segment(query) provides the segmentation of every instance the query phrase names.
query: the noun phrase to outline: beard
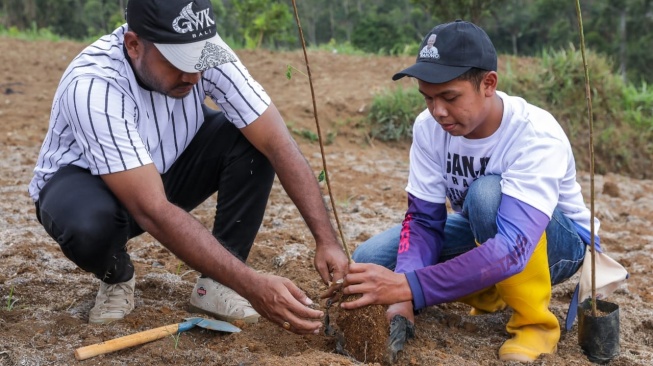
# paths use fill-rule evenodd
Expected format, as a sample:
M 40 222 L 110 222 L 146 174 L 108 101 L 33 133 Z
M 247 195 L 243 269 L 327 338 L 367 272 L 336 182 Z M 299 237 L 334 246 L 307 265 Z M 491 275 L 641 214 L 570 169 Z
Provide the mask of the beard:
M 174 99 L 182 99 L 191 93 L 194 85 L 190 83 L 184 83 L 175 85 L 171 87 L 167 86 L 164 81 L 152 72 L 147 67 L 143 67 L 138 70 L 134 69 L 136 75 L 145 86 L 149 89 L 167 96 Z

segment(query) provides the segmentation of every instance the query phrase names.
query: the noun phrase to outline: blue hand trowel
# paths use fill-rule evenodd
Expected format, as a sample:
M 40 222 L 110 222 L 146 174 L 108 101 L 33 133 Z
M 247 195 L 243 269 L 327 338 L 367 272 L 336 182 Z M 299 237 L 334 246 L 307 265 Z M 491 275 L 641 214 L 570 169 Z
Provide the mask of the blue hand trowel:
M 241 329 L 227 322 L 223 321 L 198 317 L 184 319 L 187 321 L 181 323 L 168 325 L 118 338 L 95 344 L 79 348 L 75 350 L 75 356 L 77 360 L 84 360 L 99 355 L 146 343 L 185 331 L 195 327 L 200 327 L 206 329 L 232 333 L 241 331 Z

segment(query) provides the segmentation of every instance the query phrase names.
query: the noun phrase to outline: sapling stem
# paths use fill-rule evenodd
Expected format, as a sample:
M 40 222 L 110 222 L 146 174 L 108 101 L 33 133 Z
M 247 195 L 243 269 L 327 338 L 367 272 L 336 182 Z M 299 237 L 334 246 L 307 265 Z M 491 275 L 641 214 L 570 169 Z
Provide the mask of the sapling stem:
M 306 65 L 307 74 L 311 92 L 314 116 L 316 124 L 318 138 L 321 154 L 325 181 L 330 199 L 335 219 L 341 239 L 343 248 L 350 263 L 352 262 L 351 256 L 346 242 L 338 216 L 335 201 L 333 197 L 325 155 L 324 151 L 324 147 L 321 130 L 318 117 L 315 94 L 313 84 L 309 62 L 302 28 L 300 22 L 297 8 L 295 0 L 292 0 L 294 14 L 301 42 Z
M 595 210 L 594 163 L 593 123 L 592 110 L 591 93 L 588 68 L 587 63 L 585 49 L 585 43 L 582 19 L 580 4 L 580 0 L 576 0 L 576 10 L 578 22 L 580 40 L 580 44 L 585 78 L 585 88 L 589 128 L 589 147 L 590 193 L 590 209 L 591 213 L 590 222 L 590 242 L 591 264 L 591 294 L 592 316 L 596 317 L 597 312 L 596 303 L 596 284 L 595 261 L 595 228 L 594 224 Z

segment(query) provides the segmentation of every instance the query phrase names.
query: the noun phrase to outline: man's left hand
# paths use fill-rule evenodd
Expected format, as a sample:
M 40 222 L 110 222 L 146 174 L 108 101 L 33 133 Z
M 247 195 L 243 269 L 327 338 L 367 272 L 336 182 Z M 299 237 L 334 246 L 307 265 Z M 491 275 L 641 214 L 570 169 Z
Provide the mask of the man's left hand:
M 412 300 L 412 293 L 406 277 L 404 274 L 394 272 L 380 265 L 368 263 L 352 263 L 349 267 L 349 272 L 345 277 L 343 294 L 362 294 L 362 297 L 353 301 L 342 302 L 341 306 L 346 309 L 354 309 L 373 304 L 388 305 Z

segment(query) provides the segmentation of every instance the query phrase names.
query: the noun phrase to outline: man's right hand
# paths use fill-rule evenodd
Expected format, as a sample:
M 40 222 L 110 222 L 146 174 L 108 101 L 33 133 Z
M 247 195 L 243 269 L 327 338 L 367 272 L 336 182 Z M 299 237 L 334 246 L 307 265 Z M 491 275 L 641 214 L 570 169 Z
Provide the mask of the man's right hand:
M 256 281 L 254 286 L 248 289 L 248 293 L 243 295 L 248 299 L 258 313 L 272 322 L 277 324 L 283 327 L 284 323 L 288 322 L 291 326 L 284 328 L 298 334 L 318 334 L 322 325 L 323 312 L 308 307 L 314 303 L 309 297 L 290 280 L 286 278 L 272 275 L 261 275 Z

